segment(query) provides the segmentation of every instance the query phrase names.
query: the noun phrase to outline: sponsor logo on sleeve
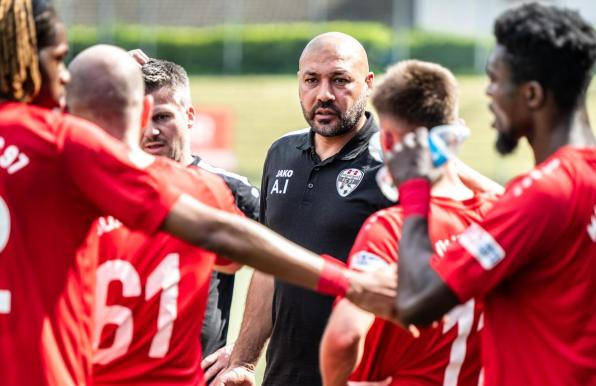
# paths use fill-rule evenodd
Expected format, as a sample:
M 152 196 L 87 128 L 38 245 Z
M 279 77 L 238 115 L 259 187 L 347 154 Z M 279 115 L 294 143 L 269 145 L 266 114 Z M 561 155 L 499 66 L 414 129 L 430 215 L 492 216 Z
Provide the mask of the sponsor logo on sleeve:
M 372 271 L 388 266 L 389 264 L 379 256 L 369 252 L 365 251 L 359 251 L 354 254 L 350 264 L 350 268 L 351 268 L 363 271 Z
M 479 224 L 472 224 L 464 231 L 460 237 L 459 242 L 480 264 L 485 270 L 490 270 L 496 266 L 499 262 L 503 260 L 505 256 L 505 252 L 501 246 L 494 239 L 491 234 L 486 231 Z
M 336 185 L 338 193 L 341 197 L 345 197 L 355 190 L 362 180 L 365 172 L 355 168 L 348 168 L 350 169 L 345 169 L 340 172 L 336 180 Z

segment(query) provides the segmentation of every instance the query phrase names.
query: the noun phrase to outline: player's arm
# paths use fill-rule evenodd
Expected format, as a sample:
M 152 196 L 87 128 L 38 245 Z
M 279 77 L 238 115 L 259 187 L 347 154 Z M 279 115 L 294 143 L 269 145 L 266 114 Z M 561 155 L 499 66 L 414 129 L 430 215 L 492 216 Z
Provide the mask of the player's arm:
M 456 296 L 430 265 L 434 252 L 428 229 L 428 216 L 430 197 L 430 181 L 436 179 L 440 173 L 433 165 L 428 147 L 428 131 L 422 127 L 414 132 L 407 134 L 401 143 L 394 146 L 393 150 L 385 154 L 385 162 L 399 190 L 400 201 L 404 215 L 401 238 L 399 245 L 399 286 L 396 303 L 398 317 L 403 325 L 427 325 L 438 319 L 460 302 Z
M 350 376 L 362 358 L 363 351 L 366 335 L 374 320 L 375 316 L 358 308 L 343 298 L 335 307 L 331 315 L 322 338 L 320 350 L 320 367 L 324 386 L 345 386 Z
M 241 267 L 242 269 L 242 264 L 237 263 L 233 262 L 226 264 L 217 264 L 217 261 L 213 268 L 215 271 L 220 272 L 226 274 L 233 274 L 239 270 Z
M 483 175 L 456 157 L 452 157 L 450 160 L 451 164 L 454 166 L 458 176 L 467 187 L 476 192 L 484 192 L 496 194 L 504 194 L 504 187 L 491 179 Z
M 398 317 L 403 325 L 427 325 L 438 319 L 460 302 L 456 296 L 431 266 L 430 264 L 434 251 L 429 235 L 427 218 L 420 215 L 412 215 L 405 217 L 402 230 L 402 237 L 400 243 L 400 256 L 398 264 L 399 278 L 399 290 L 397 296 L 397 309 Z

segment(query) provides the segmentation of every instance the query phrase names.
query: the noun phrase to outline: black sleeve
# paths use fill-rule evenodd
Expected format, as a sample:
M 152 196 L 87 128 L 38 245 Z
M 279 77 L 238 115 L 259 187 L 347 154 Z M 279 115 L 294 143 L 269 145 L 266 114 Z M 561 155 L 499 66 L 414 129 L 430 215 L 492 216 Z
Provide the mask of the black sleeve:
M 260 208 L 259 214 L 258 221 L 262 224 L 267 226 L 265 215 L 266 209 L 267 188 L 268 184 L 268 164 L 270 156 L 271 148 L 267 154 L 264 164 L 261 182 L 261 188 L 260 201 L 259 210 Z
M 249 218 L 259 221 L 259 208 L 260 204 L 259 200 L 260 194 L 258 189 L 250 184 L 242 180 L 226 174 L 219 175 L 222 177 L 232 192 L 234 197 L 236 206 Z

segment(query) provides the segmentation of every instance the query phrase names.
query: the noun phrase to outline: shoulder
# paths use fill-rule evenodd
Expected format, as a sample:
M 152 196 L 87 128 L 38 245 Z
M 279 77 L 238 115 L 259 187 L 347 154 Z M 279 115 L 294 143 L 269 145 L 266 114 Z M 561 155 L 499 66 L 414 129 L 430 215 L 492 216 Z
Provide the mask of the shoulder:
M 351 268 L 359 270 L 365 270 L 376 269 L 397 261 L 398 246 L 401 230 L 403 215 L 401 208 L 395 207 L 391 207 L 379 211 L 370 216 L 363 225 L 354 243 L 348 262 Z
M 217 175 L 224 179 L 227 184 L 236 186 L 239 185 L 245 185 L 251 187 L 253 186 L 249 181 L 247 177 L 229 171 L 222 168 L 216 167 L 208 163 L 201 159 L 196 166 L 201 169 L 213 174 Z
M 401 234 L 401 228 L 403 224 L 403 212 L 400 206 L 391 206 L 391 207 L 377 211 L 368 217 L 361 227 L 358 237 L 362 241 L 384 243 L 390 240 L 398 240 Z
M 306 128 L 298 130 L 292 131 L 285 134 L 279 138 L 274 141 L 270 147 L 269 152 L 279 149 L 279 148 L 286 149 L 289 147 L 295 147 L 301 144 L 305 141 L 309 140 L 310 128 Z

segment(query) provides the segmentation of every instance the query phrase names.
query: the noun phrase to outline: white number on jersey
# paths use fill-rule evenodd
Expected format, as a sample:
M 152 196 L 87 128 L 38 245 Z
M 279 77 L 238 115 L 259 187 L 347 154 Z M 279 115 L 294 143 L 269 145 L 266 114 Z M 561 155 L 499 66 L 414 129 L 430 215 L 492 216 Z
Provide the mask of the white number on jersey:
M 453 342 L 451 348 L 449 362 L 446 368 L 443 384 L 443 386 L 457 386 L 459 375 L 466 355 L 467 347 L 467 340 L 472 330 L 474 319 L 474 313 L 475 309 L 474 298 L 464 304 L 456 307 L 446 315 L 446 320 L 443 325 L 443 333 L 445 334 L 457 325 L 458 331 L 457 337 Z
M 8 242 L 9 237 L 11 228 L 10 213 L 7 205 L 5 201 L 0 196 L 0 253 L 4 250 Z M 0 290 L 0 314 L 6 314 L 10 313 L 11 307 L 11 295 L 10 291 L 6 290 Z
M 122 297 L 136 297 L 141 295 L 141 281 L 139 275 L 131 263 L 123 260 L 110 260 L 100 265 L 97 271 L 97 283 L 95 308 L 96 314 L 96 320 L 93 338 L 93 363 L 106 364 L 123 355 L 128 351 L 133 338 L 133 311 L 126 307 L 118 305 L 107 305 L 107 300 L 109 284 L 113 281 L 120 281 L 122 285 Z M 157 324 L 157 332 L 153 339 L 148 355 L 153 358 L 161 358 L 167 354 L 173 330 L 173 323 L 177 316 L 178 284 L 180 280 L 179 263 L 179 254 L 172 253 L 167 255 L 148 277 L 145 286 L 145 300 L 149 300 L 161 290 L 161 294 Z M 113 343 L 110 347 L 99 348 L 102 330 L 109 323 L 117 326 Z

